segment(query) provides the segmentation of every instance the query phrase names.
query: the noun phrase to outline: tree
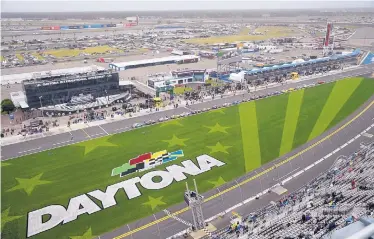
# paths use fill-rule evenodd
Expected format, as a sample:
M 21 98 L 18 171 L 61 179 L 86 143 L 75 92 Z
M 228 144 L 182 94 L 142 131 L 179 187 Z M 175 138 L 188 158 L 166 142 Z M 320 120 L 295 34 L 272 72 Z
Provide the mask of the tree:
M 7 112 L 8 114 L 14 110 L 15 108 L 14 104 L 13 103 L 10 99 L 5 99 L 1 101 L 1 108 L 2 112 Z

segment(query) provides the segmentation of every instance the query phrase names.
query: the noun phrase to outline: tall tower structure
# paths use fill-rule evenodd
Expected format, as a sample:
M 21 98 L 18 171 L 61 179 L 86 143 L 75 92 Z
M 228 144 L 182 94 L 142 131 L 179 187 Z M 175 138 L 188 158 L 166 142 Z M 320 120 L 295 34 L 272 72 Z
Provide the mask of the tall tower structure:
M 323 41 L 323 56 L 327 56 L 333 54 L 334 42 L 334 38 L 335 38 L 333 30 L 333 23 L 329 22 L 327 24 L 327 29 L 325 37 Z
M 189 190 L 189 188 L 187 182 L 186 183 L 186 190 L 184 196 L 185 201 L 190 208 L 192 213 L 193 221 L 193 225 L 195 230 L 200 230 L 205 228 L 205 222 L 202 209 L 202 205 L 204 200 L 204 197 L 198 193 L 198 191 L 195 179 L 193 181 L 194 183 L 195 191 Z

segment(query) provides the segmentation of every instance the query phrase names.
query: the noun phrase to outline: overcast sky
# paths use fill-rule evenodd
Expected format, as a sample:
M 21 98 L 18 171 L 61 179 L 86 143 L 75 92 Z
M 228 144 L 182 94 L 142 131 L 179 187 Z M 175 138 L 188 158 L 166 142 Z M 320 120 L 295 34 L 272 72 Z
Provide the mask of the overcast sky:
M 250 9 L 302 9 L 331 8 L 361 8 L 374 7 L 374 0 L 353 1 L 335 0 L 325 1 L 321 0 L 309 1 L 298 0 L 284 1 L 279 0 L 267 1 L 250 1 L 252 0 L 232 1 L 228 0 L 224 1 L 214 1 L 210 0 L 198 1 L 194 0 L 190 1 L 182 0 L 156 1 L 148 0 L 149 1 L 141 0 L 136 1 L 122 0 L 104 0 L 98 1 L 82 0 L 78 1 L 66 0 L 59 0 L 39 1 L 25 0 L 21 1 L 13 0 L 1 0 L 2 12 L 63 12 L 102 11 L 135 11 L 184 10 L 196 10 L 194 9 L 207 10 Z

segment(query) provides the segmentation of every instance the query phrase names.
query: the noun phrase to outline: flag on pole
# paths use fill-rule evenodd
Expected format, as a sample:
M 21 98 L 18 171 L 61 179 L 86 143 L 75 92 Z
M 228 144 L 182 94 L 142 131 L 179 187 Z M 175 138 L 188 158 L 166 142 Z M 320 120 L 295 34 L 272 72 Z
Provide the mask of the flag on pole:
M 218 52 L 217 55 L 217 57 L 222 57 L 224 54 L 224 52 Z

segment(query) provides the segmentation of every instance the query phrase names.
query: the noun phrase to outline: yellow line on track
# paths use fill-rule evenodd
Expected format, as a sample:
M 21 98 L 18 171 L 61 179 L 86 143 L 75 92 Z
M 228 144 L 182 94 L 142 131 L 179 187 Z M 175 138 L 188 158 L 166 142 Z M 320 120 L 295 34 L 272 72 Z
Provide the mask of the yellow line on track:
M 374 99 L 369 105 L 353 118 L 349 121 L 331 133 L 315 143 L 305 149 L 282 161 L 282 162 L 278 163 L 271 167 L 243 181 L 242 182 L 224 190 L 210 197 L 205 199 L 204 202 L 207 202 L 222 195 L 235 189 L 238 187 L 256 179 L 280 166 L 296 158 L 306 152 L 325 141 L 333 136 L 339 132 L 353 122 L 363 114 L 374 104 Z M 166 216 L 159 219 L 153 221 L 140 227 L 135 229 L 113 238 L 114 239 L 121 239 L 128 236 L 145 229 L 170 218 L 170 216 Z M 182 209 L 171 214 L 174 216 L 178 215 L 189 210 L 190 208 L 186 207 Z

